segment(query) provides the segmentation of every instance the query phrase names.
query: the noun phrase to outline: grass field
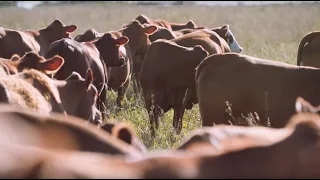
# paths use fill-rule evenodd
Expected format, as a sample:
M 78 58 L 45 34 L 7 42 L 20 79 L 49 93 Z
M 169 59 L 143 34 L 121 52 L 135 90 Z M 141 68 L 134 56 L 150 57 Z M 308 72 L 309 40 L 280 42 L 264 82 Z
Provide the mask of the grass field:
M 169 7 L 155 6 L 140 6 L 123 4 L 105 3 L 98 3 L 96 4 L 72 5 L 58 5 L 37 7 L 31 10 L 27 10 L 16 8 L 0 8 L 0 26 L 8 28 L 21 30 L 34 29 L 39 29 L 51 23 L 54 19 L 59 18 L 66 24 L 74 24 L 78 26 L 78 30 L 74 33 L 73 37 L 78 34 L 92 27 L 101 32 L 120 29 L 125 24 L 132 20 L 140 14 L 144 14 L 152 18 L 161 18 L 170 21 L 184 23 L 191 18 L 198 26 L 216 27 L 225 24 L 229 24 L 232 31 L 236 37 L 238 42 L 245 50 L 241 53 L 263 58 L 286 62 L 292 64 L 296 63 L 297 48 L 300 41 L 306 33 L 320 29 L 320 3 L 293 5 L 246 6 L 236 7 L 185 6 L 173 6 Z M 185 136 L 201 125 L 199 111 L 197 106 L 186 112 L 183 121 L 183 128 L 180 135 L 176 135 L 172 127 L 173 110 L 169 111 L 166 115 L 161 118 L 159 131 L 154 141 L 150 138 L 148 117 L 144 105 L 143 98 L 134 99 L 131 87 L 128 91 L 124 104 L 124 110 L 120 111 L 116 110 L 115 105 L 116 93 L 108 92 L 109 98 L 107 104 L 112 121 L 125 121 L 130 123 L 134 128 L 137 134 L 143 141 L 150 150 L 159 149 L 175 148 L 180 144 Z

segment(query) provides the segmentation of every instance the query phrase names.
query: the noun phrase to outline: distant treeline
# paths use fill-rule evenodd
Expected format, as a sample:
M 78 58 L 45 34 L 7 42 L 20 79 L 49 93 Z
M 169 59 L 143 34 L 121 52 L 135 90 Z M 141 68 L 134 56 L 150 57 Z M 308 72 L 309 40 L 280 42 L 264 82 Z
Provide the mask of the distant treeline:
M 16 6 L 18 1 L 0 1 L 0 6 Z
M 66 4 L 71 4 L 90 3 L 115 3 L 128 4 L 147 5 L 182 5 L 191 4 L 192 1 L 129 1 L 131 2 L 123 1 L 42 1 L 41 5 Z M 0 7 L 7 6 L 17 6 L 17 3 L 20 1 L 0 1 Z

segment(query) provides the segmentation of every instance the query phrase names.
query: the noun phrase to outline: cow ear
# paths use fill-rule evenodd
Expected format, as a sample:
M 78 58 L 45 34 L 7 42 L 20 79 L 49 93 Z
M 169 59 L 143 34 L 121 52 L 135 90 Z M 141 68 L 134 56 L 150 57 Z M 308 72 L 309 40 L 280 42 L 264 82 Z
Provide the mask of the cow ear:
M 112 130 L 112 135 L 125 142 L 129 144 L 132 144 L 133 138 L 133 132 L 131 128 L 128 125 L 121 123 L 117 124 L 116 123 Z
M 225 37 L 227 34 L 229 29 L 229 25 L 224 25 L 219 29 L 221 29 Z
M 20 57 L 18 54 L 14 54 L 13 56 L 12 54 L 11 61 L 17 61 L 21 58 Z
M 65 29 L 66 32 L 70 34 L 74 32 L 76 29 L 77 31 L 77 26 L 75 25 L 69 25 L 71 26 L 66 26 Z
M 158 29 L 156 26 L 152 25 L 149 26 L 145 27 L 144 26 L 143 30 L 146 34 L 150 35 L 157 31 Z
M 229 25 L 227 23 L 225 26 L 224 24 L 221 28 L 222 30 L 226 30 L 226 32 L 229 28 Z
M 48 61 L 40 62 L 39 69 L 45 71 L 46 74 L 52 74 L 56 72 L 62 67 L 64 63 L 64 59 L 60 56 L 58 55 L 56 55 L 50 59 L 46 60 Z
M 86 86 L 88 89 L 89 91 L 89 87 L 90 85 L 93 81 L 93 73 L 91 69 L 89 68 L 86 73 L 85 81 L 86 85 Z
M 295 105 L 296 112 L 305 112 L 316 113 L 317 111 L 315 107 L 314 107 L 308 102 L 301 97 L 297 97 Z
M 115 40 L 115 45 L 118 46 L 124 45 L 128 43 L 129 41 L 129 39 L 125 36 L 123 36 Z

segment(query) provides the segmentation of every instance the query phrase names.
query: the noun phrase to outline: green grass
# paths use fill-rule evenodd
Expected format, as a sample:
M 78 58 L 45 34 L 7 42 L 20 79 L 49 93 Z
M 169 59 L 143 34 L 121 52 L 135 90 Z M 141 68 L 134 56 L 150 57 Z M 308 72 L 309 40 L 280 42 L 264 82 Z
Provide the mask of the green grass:
M 229 7 L 189 6 L 174 6 L 170 7 L 154 6 L 140 6 L 124 4 L 108 3 L 102 3 L 92 4 L 88 4 L 66 5 L 43 6 L 28 10 L 10 7 L 11 8 L 0 8 L 0 26 L 8 28 L 21 30 L 32 29 L 38 29 L 46 26 L 57 18 L 61 19 L 65 24 L 74 24 L 78 26 L 78 30 L 73 35 L 73 37 L 92 27 L 98 31 L 103 32 L 120 29 L 125 24 L 132 20 L 140 14 L 144 14 L 152 18 L 161 18 L 171 21 L 183 23 L 191 19 L 199 26 L 216 27 L 225 24 L 229 24 L 231 29 L 240 45 L 244 48 L 243 54 L 247 54 L 252 56 L 295 64 L 296 60 L 297 48 L 300 41 L 306 33 L 320 29 L 320 3 L 296 5 L 241 6 L 242 7 Z M 147 146 L 150 149 L 164 149 L 177 147 L 182 141 L 184 137 L 201 125 L 198 106 L 194 106 L 193 110 L 187 110 L 183 119 L 183 128 L 180 135 L 176 135 L 173 130 L 172 123 L 173 111 L 171 110 L 161 118 L 159 130 L 155 139 L 153 141 L 150 135 L 148 117 L 144 105 L 143 98 L 134 99 L 133 93 L 131 88 L 129 88 L 124 103 L 124 110 L 118 112 L 115 107 L 116 93 L 112 92 L 108 92 L 108 104 L 111 121 L 124 121 L 130 123 L 134 128 L 137 134 Z

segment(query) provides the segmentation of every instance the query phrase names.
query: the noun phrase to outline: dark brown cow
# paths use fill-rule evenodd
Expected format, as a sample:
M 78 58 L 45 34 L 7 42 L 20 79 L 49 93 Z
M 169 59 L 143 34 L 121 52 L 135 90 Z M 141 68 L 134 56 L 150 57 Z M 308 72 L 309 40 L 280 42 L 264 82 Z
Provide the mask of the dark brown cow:
M 142 157 L 129 157 L 105 155 L 95 153 L 79 152 L 69 152 L 46 151 L 42 149 L 31 148 L 24 146 L 15 146 L 4 144 L 0 149 L 1 159 L 5 159 L 7 163 L 2 163 L 0 170 L 0 177 L 5 178 L 35 178 L 39 179 L 58 178 L 86 178 L 90 179 L 113 178 L 140 179 L 209 179 L 232 178 L 252 179 L 259 178 L 269 179 L 278 178 L 288 179 L 295 178 L 316 178 L 320 176 L 320 150 L 318 144 L 320 139 L 319 135 L 320 129 L 320 120 L 318 115 L 312 114 L 298 114 L 291 118 L 288 125 L 284 128 L 276 129 L 257 127 L 246 127 L 222 126 L 221 130 L 228 137 L 224 138 L 216 137 L 223 141 L 218 143 L 221 153 L 213 154 L 199 154 L 187 152 L 171 152 L 151 153 Z
M 58 112 L 76 116 L 93 122 L 97 121 L 101 121 L 101 117 L 99 117 L 99 113 L 95 107 L 97 92 L 96 88 L 92 85 L 93 77 L 91 70 L 88 71 L 84 80 L 79 74 L 74 72 L 65 80 L 58 81 L 50 78 L 42 72 L 32 69 L 13 75 L 9 75 L 4 77 L 0 77 L 1 87 L 1 92 L 4 96 L 0 101 L 18 105 L 36 112 L 48 115 L 52 112 Z M 53 60 L 55 62 L 44 67 L 47 71 L 50 69 L 57 70 L 54 68 L 58 68 L 63 65 L 63 59 L 58 57 Z M 71 92 L 72 96 L 69 96 Z
M 84 122 L 83 119 L 70 115 L 68 118 L 59 113 L 51 113 L 50 117 L 37 113 L 29 112 L 23 109 L 10 105 L 1 104 L 0 115 L 1 132 L 5 135 L 0 137 L 2 144 L 20 145 L 39 148 L 50 150 L 67 151 L 77 151 L 96 152 L 108 154 L 116 154 L 128 156 L 138 156 L 142 153 L 139 151 L 108 133 L 98 128 L 93 124 Z
M 103 124 L 99 127 L 102 127 L 100 128 L 108 132 L 112 135 L 127 143 L 131 145 L 135 148 L 144 153 L 148 152 L 146 147 L 143 143 L 137 136 L 131 126 L 130 126 L 126 123 L 115 123 L 109 122 L 104 124 Z
M 0 27 L 0 57 L 8 59 L 12 57 L 15 54 L 22 56 L 27 52 L 33 51 L 37 52 L 41 55 L 44 55 L 48 48 L 51 43 L 57 40 L 64 38 L 72 38 L 70 34 L 74 32 L 77 28 L 76 24 L 67 26 L 58 19 L 56 19 L 48 26 L 39 30 L 33 30 L 21 31 L 3 28 L 4 27 Z
M 269 126 L 277 128 L 283 127 L 287 123 L 287 119 L 295 113 L 294 105 L 296 97 L 300 96 L 308 100 L 312 104 L 320 104 L 320 99 L 317 93 L 320 88 L 317 84 L 317 77 L 320 76 L 320 70 L 316 68 L 297 66 L 275 61 L 262 59 L 254 57 L 232 53 L 208 56 L 198 67 L 196 77 L 198 98 L 201 117 L 203 126 L 211 126 L 214 124 L 228 124 L 228 118 L 233 123 L 238 124 L 229 115 L 226 111 L 226 100 L 231 104 L 232 114 L 234 118 L 241 118 L 241 113 L 245 116 L 250 113 L 257 113 L 259 117 L 259 125 Z
M 108 89 L 113 89 L 111 90 L 117 91 L 118 95 L 117 100 L 117 106 L 122 108 L 121 103 L 123 100 L 131 79 L 131 69 L 132 69 L 128 54 L 126 49 L 124 46 L 120 46 L 122 47 L 119 47 L 119 52 L 126 60 L 126 64 L 120 67 L 107 67 L 107 81 Z M 96 29 L 90 28 L 84 33 L 76 37 L 75 40 L 79 42 L 86 42 L 95 40 L 101 37 L 106 33 L 110 33 L 113 38 L 117 39 L 122 37 L 121 33 L 116 31 L 111 31 L 104 33 L 100 33 L 95 30 Z M 99 49 L 99 51 L 105 50 L 103 49 Z
M 138 79 L 138 74 L 147 50 L 151 43 L 148 37 L 157 31 L 157 26 L 151 25 L 142 25 L 139 21 L 135 20 L 128 24 L 123 27 L 124 28 L 118 31 L 122 33 L 122 35 L 127 37 L 130 41 L 126 45 L 126 50 L 128 54 L 132 69 L 132 73 L 133 79 L 132 77 L 135 92 L 138 93 L 138 88 L 140 87 Z
M 107 71 L 106 67 L 123 66 L 127 62 L 126 58 L 120 52 L 121 46 L 126 44 L 128 41 L 127 37 L 114 38 L 110 33 L 106 33 L 100 38 L 94 41 L 90 42 L 78 42 L 74 40 L 70 39 L 64 39 L 56 41 L 51 44 L 45 57 L 49 58 L 57 54 L 65 59 L 65 63 L 61 69 L 56 73 L 55 72 L 54 78 L 59 79 L 64 79 L 68 76 L 74 71 L 79 73 L 82 76 L 84 76 L 88 68 L 91 68 L 94 74 L 95 80 L 94 78 L 93 84 L 98 88 L 99 94 L 98 109 L 104 114 L 106 110 L 104 104 L 107 97 L 105 85 L 107 81 Z
M 319 54 L 320 48 L 320 31 L 313 31 L 315 32 L 310 32 L 304 36 L 300 42 L 298 47 L 297 60 L 297 65 L 300 66 L 310 66 L 320 68 L 319 57 L 320 59 L 320 52 Z
M 47 60 L 40 56 L 35 52 L 27 52 L 25 55 L 20 58 L 17 54 L 13 55 L 11 59 L 6 59 L 0 58 L 1 65 L 6 67 L 8 70 L 8 74 L 15 74 L 24 70 L 25 69 L 36 69 L 47 74 L 52 74 L 59 70 L 61 66 L 60 67 L 61 64 L 59 60 L 56 61 L 56 59 L 60 59 L 62 57 L 56 56 L 52 57 L 52 58 Z M 55 64 L 53 64 L 57 62 L 59 63 Z M 45 69 L 47 68 L 52 68 L 50 69 Z
M 193 28 L 197 28 L 197 25 L 191 20 L 190 20 L 185 24 L 183 24 L 175 23 L 160 19 L 156 19 L 154 20 L 146 16 L 146 15 L 141 14 L 135 19 L 137 20 L 142 24 L 146 23 L 151 25 L 155 25 L 164 27 L 171 31 L 175 31 L 188 28 L 193 29 Z
M 151 44 L 148 50 L 141 70 L 140 79 L 145 101 L 146 108 L 149 114 L 149 118 L 150 120 L 152 133 L 154 134 L 154 123 L 158 129 L 159 121 L 159 117 L 161 114 L 161 109 L 165 113 L 172 108 L 174 109 L 173 127 L 174 127 L 177 133 L 180 133 L 182 126 L 182 119 L 185 109 L 191 109 L 193 103 L 196 103 L 195 83 L 194 78 L 196 68 L 204 58 L 208 56 L 208 52 L 199 45 L 191 48 L 187 48 L 176 44 L 168 40 L 157 40 Z M 186 95 L 186 99 L 184 99 Z

